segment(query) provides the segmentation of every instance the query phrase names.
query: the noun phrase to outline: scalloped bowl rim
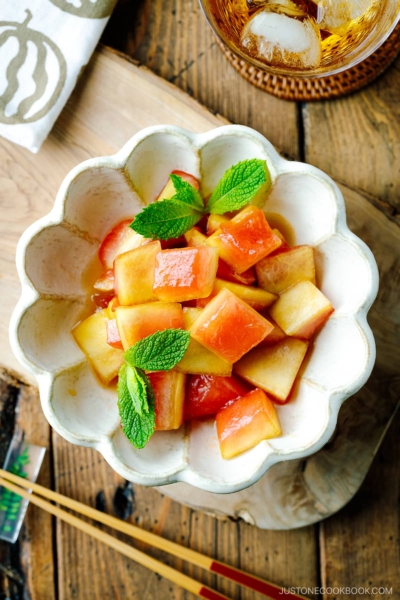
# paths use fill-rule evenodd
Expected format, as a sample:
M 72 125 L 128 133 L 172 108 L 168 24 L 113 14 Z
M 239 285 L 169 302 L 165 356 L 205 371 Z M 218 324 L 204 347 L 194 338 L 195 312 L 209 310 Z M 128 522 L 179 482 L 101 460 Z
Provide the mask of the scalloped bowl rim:
M 233 493 L 250 486 L 260 479 L 270 467 L 281 461 L 304 458 L 316 452 L 329 441 L 335 429 L 339 410 L 344 400 L 359 390 L 368 379 L 374 365 L 376 353 L 374 337 L 367 321 L 367 314 L 377 294 L 379 278 L 376 262 L 370 249 L 348 229 L 343 196 L 335 182 L 322 171 L 310 165 L 282 158 L 266 138 L 251 128 L 238 125 L 222 126 L 205 133 L 195 134 L 181 128 L 169 125 L 147 127 L 136 134 L 114 155 L 89 159 L 75 166 L 65 178 L 58 191 L 53 208 L 50 213 L 33 223 L 22 235 L 17 246 L 16 261 L 18 274 L 22 285 L 22 293 L 13 313 L 10 323 L 10 340 L 13 351 L 20 363 L 35 376 L 38 382 L 42 407 L 46 418 L 52 427 L 63 437 L 72 443 L 93 448 L 99 451 L 116 472 L 126 479 L 143 485 L 158 486 L 178 482 L 185 482 L 203 490 L 216 493 Z M 246 138 L 260 145 L 269 158 L 269 166 L 273 180 L 283 174 L 307 174 L 313 176 L 333 191 L 337 209 L 334 233 L 340 233 L 357 247 L 369 266 L 371 286 L 365 295 L 363 303 L 352 314 L 362 333 L 369 349 L 368 357 L 363 370 L 351 385 L 329 394 L 329 417 L 325 429 L 314 443 L 290 452 L 276 450 L 264 459 L 250 475 L 236 483 L 219 482 L 198 473 L 186 463 L 180 470 L 158 475 L 134 471 L 116 454 L 110 434 L 92 438 L 74 433 L 65 428 L 56 415 L 50 401 L 55 375 L 30 361 L 21 345 L 18 334 L 18 326 L 26 313 L 41 296 L 30 280 L 25 269 L 25 252 L 32 238 L 49 226 L 60 224 L 64 220 L 69 187 L 80 174 L 90 169 L 104 166 L 117 170 L 123 170 L 136 147 L 147 137 L 159 133 L 169 133 L 185 139 L 197 151 L 210 142 L 218 138 L 233 135 Z

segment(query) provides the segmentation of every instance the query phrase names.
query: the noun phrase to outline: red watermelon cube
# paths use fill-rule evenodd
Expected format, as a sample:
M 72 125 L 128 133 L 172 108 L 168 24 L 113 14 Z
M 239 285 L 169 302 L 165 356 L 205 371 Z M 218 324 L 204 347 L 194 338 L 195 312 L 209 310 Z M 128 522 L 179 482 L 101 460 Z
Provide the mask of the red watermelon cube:
M 207 304 L 202 313 L 190 329 L 191 336 L 219 356 L 232 364 L 238 360 L 252 348 L 258 344 L 272 331 L 273 327 L 269 322 L 248 304 L 226 288 L 225 288 Z
M 184 410 L 184 419 L 186 420 L 214 415 L 228 403 L 237 398 L 246 394 L 250 389 L 249 385 L 234 376 L 226 377 L 211 375 L 191 375 L 188 380 Z
M 255 446 L 262 441 L 279 436 L 282 433 L 277 413 L 274 404 L 263 391 L 257 388 L 248 393 L 217 413 L 216 420 L 217 431 L 221 452 L 223 459 L 229 459 Z
M 212 291 L 218 266 L 218 251 L 207 246 L 199 246 L 160 251 L 156 256 L 153 291 L 158 299 L 165 302 L 181 302 L 209 296 Z
M 220 224 L 220 229 L 208 238 L 206 242 L 209 246 L 217 248 L 221 258 L 235 269 L 238 274 L 242 273 L 253 266 L 259 261 L 282 245 L 282 241 L 271 229 L 262 210 L 259 209 L 254 206 L 247 206 L 237 215 L 229 221 Z

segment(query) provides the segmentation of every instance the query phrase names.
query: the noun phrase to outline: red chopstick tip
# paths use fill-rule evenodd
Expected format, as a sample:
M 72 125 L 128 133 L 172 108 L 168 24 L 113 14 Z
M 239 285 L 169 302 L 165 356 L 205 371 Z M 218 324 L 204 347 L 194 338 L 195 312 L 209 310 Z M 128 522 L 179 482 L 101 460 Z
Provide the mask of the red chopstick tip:
M 201 597 L 205 598 L 208 600 L 227 600 L 227 597 L 218 593 L 211 589 L 203 586 L 198 593 Z
M 228 578 L 240 585 L 247 587 L 250 589 L 269 597 L 273 600 L 282 600 L 283 596 L 282 589 L 261 579 L 224 564 L 217 561 L 213 561 L 210 567 L 210 571 Z

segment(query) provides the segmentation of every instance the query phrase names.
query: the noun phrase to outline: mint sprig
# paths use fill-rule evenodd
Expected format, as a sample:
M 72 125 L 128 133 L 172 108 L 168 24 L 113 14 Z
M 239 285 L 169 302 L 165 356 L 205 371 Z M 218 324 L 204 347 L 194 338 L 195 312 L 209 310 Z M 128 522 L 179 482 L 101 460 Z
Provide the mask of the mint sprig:
M 190 334 L 186 331 L 178 329 L 170 329 L 157 332 L 139 341 L 125 353 L 125 359 L 128 364 L 139 368 L 151 371 L 167 371 L 173 368 L 183 357 L 188 347 L 190 339 Z
M 190 334 L 184 330 L 176 329 L 170 329 L 157 332 L 139 341 L 125 352 L 125 363 L 120 367 L 117 390 L 118 394 L 118 406 L 123 432 L 134 447 L 140 449 L 144 447 L 155 430 L 155 397 L 151 382 L 143 370 L 154 371 L 166 371 L 172 369 L 183 357 L 189 344 Z
M 198 209 L 200 212 L 204 212 L 204 204 L 201 196 L 199 192 L 190 184 L 179 176 L 175 174 L 170 174 L 169 176 L 174 186 L 176 194 L 172 199 L 178 200 Z
M 214 214 L 222 214 L 243 208 L 256 194 L 264 184 L 270 182 L 270 176 L 265 161 L 258 159 L 250 159 L 241 161 L 226 171 L 214 190 L 207 204 L 207 211 Z
M 226 171 L 217 185 L 205 208 L 200 194 L 194 187 L 177 175 L 170 174 L 176 193 L 171 199 L 165 199 L 149 205 L 138 214 L 130 227 L 138 233 L 148 238 L 164 240 L 179 237 L 195 225 L 205 213 L 221 214 L 241 209 L 256 196 L 259 191 L 265 186 L 265 192 L 271 184 L 271 178 L 265 161 L 260 159 L 250 159 L 239 162 Z
M 123 432 L 134 447 L 140 449 L 144 448 L 154 431 L 155 427 L 154 393 L 151 386 L 150 382 L 144 372 L 133 367 L 123 364 L 119 372 L 118 383 L 118 406 Z M 133 390 L 129 388 L 127 379 L 128 377 L 128 369 L 132 369 L 133 373 L 132 377 L 140 379 L 144 383 L 144 387 L 137 386 L 136 391 L 137 395 L 131 395 Z M 143 409 L 139 413 L 136 408 L 139 404 Z
M 197 190 L 187 182 L 180 177 L 174 174 L 170 174 L 170 178 L 173 183 L 176 193 L 171 199 L 164 199 L 148 206 L 141 211 L 130 226 L 134 230 L 145 237 L 161 239 L 170 239 L 184 234 L 187 230 L 191 228 L 200 220 L 204 213 L 204 205 L 201 196 Z

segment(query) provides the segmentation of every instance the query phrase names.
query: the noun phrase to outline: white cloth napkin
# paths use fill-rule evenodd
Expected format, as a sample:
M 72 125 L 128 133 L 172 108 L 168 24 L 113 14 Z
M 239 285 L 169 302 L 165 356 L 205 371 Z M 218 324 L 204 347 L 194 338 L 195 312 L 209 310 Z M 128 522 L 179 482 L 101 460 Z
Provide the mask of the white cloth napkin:
M 0 135 L 34 152 L 38 151 L 68 99 L 82 70 L 88 62 L 117 0 L 0 0 Z

